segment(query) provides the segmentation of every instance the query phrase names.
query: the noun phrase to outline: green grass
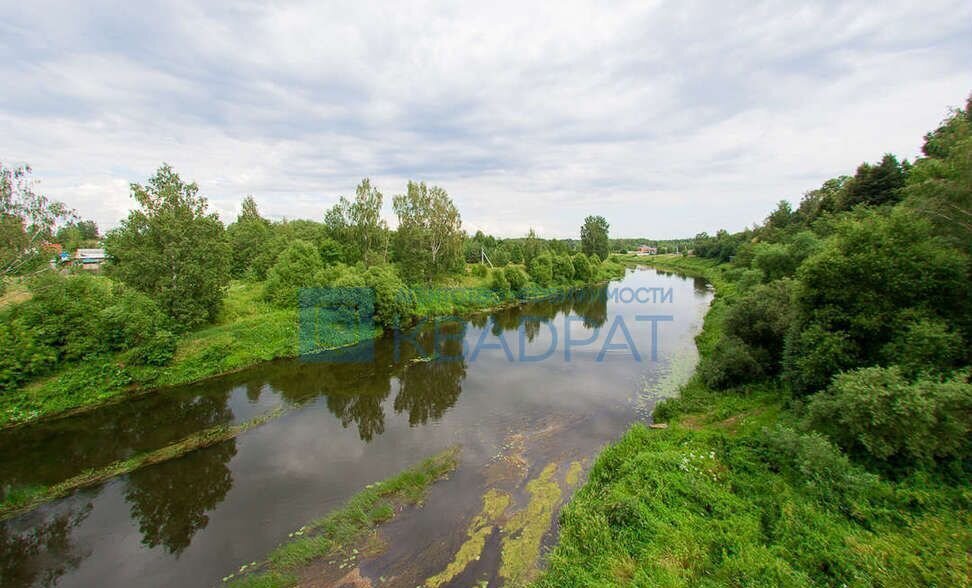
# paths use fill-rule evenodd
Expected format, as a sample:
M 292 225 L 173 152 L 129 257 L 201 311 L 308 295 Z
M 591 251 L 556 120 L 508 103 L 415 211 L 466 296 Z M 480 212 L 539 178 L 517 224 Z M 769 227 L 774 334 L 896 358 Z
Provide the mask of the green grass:
M 665 430 L 650 430 L 638 424 L 597 459 L 587 483 L 561 514 L 561 539 L 538 586 L 841 586 L 970 585 L 968 551 L 972 535 L 968 494 L 924 480 L 895 486 L 849 463 L 838 451 L 818 437 L 779 428 L 757 433 L 735 433 L 708 425 L 696 430 L 676 424 Z M 916 508 L 913 489 L 939 494 L 934 504 Z
M 190 452 L 224 442 L 283 414 L 283 409 L 276 409 L 236 425 L 219 425 L 202 430 L 176 442 L 155 450 L 138 454 L 124 460 L 117 461 L 101 468 L 88 470 L 49 487 L 37 486 L 11 488 L 6 491 L 0 505 L 0 521 L 37 507 L 41 504 L 67 495 L 81 488 L 98 484 L 117 476 L 130 473 L 141 468 L 180 457 Z
M 454 470 L 458 464 L 459 447 L 453 447 L 424 461 L 392 478 L 372 484 L 353 496 L 339 509 L 294 531 L 290 540 L 271 551 L 264 562 L 246 564 L 237 571 L 224 578 L 233 587 L 259 587 L 276 588 L 296 585 L 296 573 L 302 567 L 319 558 L 340 553 L 349 560 L 356 558 L 361 543 L 376 526 L 391 519 L 402 506 L 421 503 L 431 485 Z
M 298 355 L 298 319 L 296 310 L 276 308 L 262 300 L 262 283 L 232 282 L 220 315 L 214 325 L 184 335 L 180 338 L 174 358 L 168 365 L 162 367 L 125 365 L 123 354 L 89 357 L 82 362 L 66 366 L 51 376 L 34 382 L 24 387 L 0 395 L 0 428 L 33 421 L 39 418 L 82 410 L 111 401 L 124 399 L 135 392 L 189 383 L 245 368 L 266 361 Z
M 649 429 L 639 423 L 597 458 L 586 483 L 561 513 L 561 535 L 537 587 L 627 586 L 972 586 L 972 493 L 967 484 L 921 472 L 899 481 L 885 480 L 854 463 L 821 436 L 801 431 L 785 388 L 773 380 L 726 392 L 711 391 L 695 376 L 680 390 L 680 396 L 658 404 L 653 418 L 670 423 L 668 429 Z M 659 256 L 637 262 L 704 276 L 717 285 L 717 294 L 696 344 L 704 357 L 721 335 L 726 302 L 736 294 L 722 267 L 693 257 Z

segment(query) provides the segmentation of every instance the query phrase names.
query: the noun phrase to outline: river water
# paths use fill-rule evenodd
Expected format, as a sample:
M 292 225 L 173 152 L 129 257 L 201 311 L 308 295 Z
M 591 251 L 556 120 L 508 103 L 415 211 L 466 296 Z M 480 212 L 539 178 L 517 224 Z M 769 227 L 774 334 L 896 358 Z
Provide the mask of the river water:
M 297 528 L 336 507 L 361 488 L 456 444 L 462 448 L 458 471 L 433 487 L 424 507 L 387 525 L 385 550 L 360 566 L 361 575 L 394 579 L 381 585 L 416 585 L 446 566 L 465 537 L 466 524 L 477 512 L 485 488 L 504 483 L 513 489 L 548 465 L 581 462 L 587 468 L 602 446 L 618 438 L 633 421 L 647 420 L 656 398 L 671 394 L 695 364 L 694 341 L 713 293 L 704 281 L 639 267 L 607 285 L 578 291 L 571 299 L 534 302 L 513 309 L 425 325 L 404 337 L 386 336 L 354 351 L 264 364 L 238 373 L 148 395 L 74 416 L 0 433 L 0 488 L 52 484 L 84 471 L 172 443 L 207 426 L 242 422 L 281 406 L 288 410 L 281 416 L 223 443 L 107 481 L 0 523 L 0 586 L 213 586 L 243 563 L 259 560 Z M 499 543 L 497 537 L 453 584 L 466 586 L 498 579 Z M 557 534 L 555 521 L 544 541 L 548 547 Z M 514 463 L 521 471 L 513 474 L 496 465 Z

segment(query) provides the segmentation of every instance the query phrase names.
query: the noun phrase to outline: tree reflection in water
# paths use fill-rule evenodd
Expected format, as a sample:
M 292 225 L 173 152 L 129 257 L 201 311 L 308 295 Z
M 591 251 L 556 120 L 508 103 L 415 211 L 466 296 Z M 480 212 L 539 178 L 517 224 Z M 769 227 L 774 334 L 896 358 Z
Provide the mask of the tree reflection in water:
M 142 543 L 149 547 L 163 546 L 170 553 L 179 554 L 190 545 L 193 535 L 208 524 L 209 519 L 206 513 L 222 502 L 233 483 L 232 476 L 227 464 L 236 453 L 236 439 L 232 439 L 208 448 L 192 452 L 183 457 L 134 472 L 128 479 L 125 496 L 131 507 L 131 515 L 138 523 L 143 537 Z
M 29 527 L 17 529 L 15 521 L 0 522 L 0 586 L 53 586 L 62 575 L 77 568 L 80 563 L 90 553 L 83 552 L 71 542 L 72 531 L 88 516 L 92 507 L 90 501 L 79 506 L 73 501 L 67 501 L 68 510 L 54 514 L 36 512 L 31 515 Z M 35 518 L 47 519 L 38 523 Z

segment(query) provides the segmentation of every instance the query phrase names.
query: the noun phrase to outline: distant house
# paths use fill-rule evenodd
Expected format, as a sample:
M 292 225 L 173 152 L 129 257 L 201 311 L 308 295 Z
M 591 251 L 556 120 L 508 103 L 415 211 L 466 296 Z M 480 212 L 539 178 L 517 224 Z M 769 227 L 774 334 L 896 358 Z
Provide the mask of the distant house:
M 657 255 L 657 247 L 654 247 L 646 245 L 642 245 L 637 248 L 636 255 Z
M 107 256 L 104 249 L 94 249 L 80 248 L 75 251 L 72 260 L 72 265 L 80 267 L 87 270 L 98 270 L 107 259 Z

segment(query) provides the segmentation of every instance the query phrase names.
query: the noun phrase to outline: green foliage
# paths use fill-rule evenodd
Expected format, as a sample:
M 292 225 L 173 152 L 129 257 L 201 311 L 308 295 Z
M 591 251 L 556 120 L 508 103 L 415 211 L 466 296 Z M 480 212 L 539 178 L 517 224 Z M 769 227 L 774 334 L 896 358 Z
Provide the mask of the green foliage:
M 507 298 L 511 293 L 511 287 L 509 282 L 503 269 L 495 269 L 490 272 L 490 289 L 496 293 L 501 298 Z
M 940 319 L 927 319 L 918 317 L 913 321 L 909 321 L 903 324 L 901 330 L 881 351 L 883 363 L 898 365 L 909 377 L 924 373 L 929 374 L 944 374 L 959 366 L 967 351 L 961 335 Z
M 7 351 L 0 358 L 0 386 L 10 389 L 49 372 L 64 363 L 77 362 L 91 357 L 118 351 L 131 351 L 130 361 L 141 364 L 147 363 L 164 364 L 171 358 L 173 350 L 167 318 L 150 298 L 121 284 L 113 284 L 108 280 L 87 274 L 66 277 L 47 271 L 30 285 L 32 298 L 0 314 L 0 341 Z
M 530 262 L 527 270 L 532 280 L 542 287 L 550 286 L 553 281 L 553 263 L 552 258 L 549 253 L 544 253 L 533 258 Z
M 238 278 L 242 277 L 252 270 L 254 262 L 263 252 L 268 242 L 273 237 L 270 223 L 260 215 L 255 201 L 252 196 L 246 196 L 241 205 L 241 212 L 238 216 L 236 221 L 227 227 L 226 234 L 232 260 L 231 271 L 232 276 Z
M 966 544 L 972 537 L 968 527 L 967 499 L 911 508 L 907 518 L 895 514 L 909 503 L 897 501 L 892 486 L 848 462 L 834 447 L 819 437 L 781 428 L 735 438 L 713 427 L 695 432 L 678 427 L 656 432 L 635 424 L 620 441 L 600 453 L 588 476 L 588 482 L 560 513 L 560 541 L 549 557 L 547 570 L 535 586 L 565 588 L 591 586 L 847 586 L 963 585 L 967 577 Z
M 367 287 L 371 288 L 374 296 L 375 314 L 375 321 L 384 328 L 402 328 L 410 322 L 417 311 L 417 301 L 414 292 L 408 288 L 398 275 L 393 266 L 387 264 L 371 266 L 364 274 L 364 282 Z
M 873 205 L 880 205 L 894 203 L 901 199 L 901 191 L 905 184 L 906 170 L 893 154 L 886 154 L 878 165 L 863 163 L 859 166 L 855 175 L 848 183 L 845 190 L 842 207 L 848 209 L 860 204 Z
M 707 386 L 714 389 L 723 390 L 760 378 L 764 375 L 764 368 L 754 350 L 737 337 L 725 336 L 718 341 L 711 353 L 701 360 L 698 369 L 700 376 Z
M 579 280 L 585 283 L 591 282 L 594 276 L 594 266 L 592 266 L 590 259 L 583 253 L 576 253 L 572 259 L 572 264 L 574 271 L 574 277 Z
M 296 305 L 298 292 L 301 288 L 310 287 L 316 285 L 316 280 L 323 267 L 317 250 L 312 243 L 301 240 L 297 240 L 281 253 L 276 263 L 269 272 L 265 287 L 265 293 L 266 299 L 281 307 Z
M 150 296 L 173 319 L 176 330 L 189 330 L 214 319 L 219 310 L 229 279 L 230 258 L 223 227 L 216 214 L 207 212 L 207 200 L 199 195 L 196 183 L 184 183 L 169 165 L 163 165 L 146 186 L 132 184 L 132 194 L 141 209 L 132 211 L 119 227 L 108 234 L 105 241 L 107 251 L 113 260 L 106 266 L 109 275 Z
M 429 187 L 424 183 L 409 182 L 406 194 L 394 196 L 394 208 L 399 220 L 399 225 L 396 235 L 396 256 L 400 262 L 403 275 L 410 283 L 429 282 L 446 275 L 458 273 L 463 267 L 463 236 L 459 212 L 445 190 L 436 186 Z
M 505 277 L 512 293 L 521 294 L 526 290 L 529 280 L 528 276 L 519 266 L 508 266 L 502 269 Z
M 824 434 L 853 455 L 881 465 L 909 468 L 932 465 L 935 461 L 950 458 L 967 459 L 972 457 L 972 385 L 968 383 L 966 374 L 943 381 L 925 377 L 910 383 L 898 368 L 872 367 L 844 373 L 837 376 L 827 391 L 816 394 L 810 400 L 807 419 L 810 426 Z
M 74 219 L 74 214 L 62 203 L 35 192 L 30 166 L 9 168 L 0 163 L 0 292 L 3 288 L 3 280 L 6 276 L 19 275 L 45 261 L 42 243 L 52 240 L 54 227 L 57 223 Z
M 790 327 L 792 320 L 791 296 L 792 284 L 789 280 L 780 280 L 766 285 L 757 286 L 747 293 L 741 296 L 730 306 L 725 319 L 726 332 L 736 337 L 750 347 L 750 354 L 757 358 L 764 373 L 773 374 L 780 372 L 785 336 Z
M 555 283 L 565 285 L 573 283 L 575 270 L 571 258 L 568 254 L 564 253 L 552 256 L 552 278 Z
M 487 276 L 489 272 L 488 267 L 480 263 L 475 263 L 472 267 L 471 271 L 472 275 L 476 277 L 483 278 Z
M 73 220 L 59 228 L 54 238 L 55 242 L 62 246 L 63 251 L 70 253 L 81 247 L 96 247 L 99 237 L 98 227 L 93 220 L 77 221 Z
M 920 159 L 911 170 L 908 177 L 908 185 L 905 189 L 907 208 L 931 221 L 937 233 L 946 237 L 952 245 L 968 254 L 972 254 L 972 169 L 972 122 L 968 111 L 958 110 L 936 131 L 926 138 L 925 152 L 929 157 Z
M 581 248 L 584 253 L 588 255 L 595 255 L 602 261 L 608 258 L 609 252 L 609 224 L 603 216 L 587 216 L 580 230 L 581 242 Z
M 787 376 L 801 394 L 823 388 L 838 370 L 881 363 L 887 346 L 909 329 L 908 324 L 916 320 L 940 320 L 966 335 L 970 322 L 966 258 L 934 236 L 927 224 L 897 209 L 889 215 L 871 213 L 859 218 L 848 218 L 836 225 L 835 232 L 820 252 L 807 259 L 799 268 L 796 301 L 798 322 L 787 342 Z

